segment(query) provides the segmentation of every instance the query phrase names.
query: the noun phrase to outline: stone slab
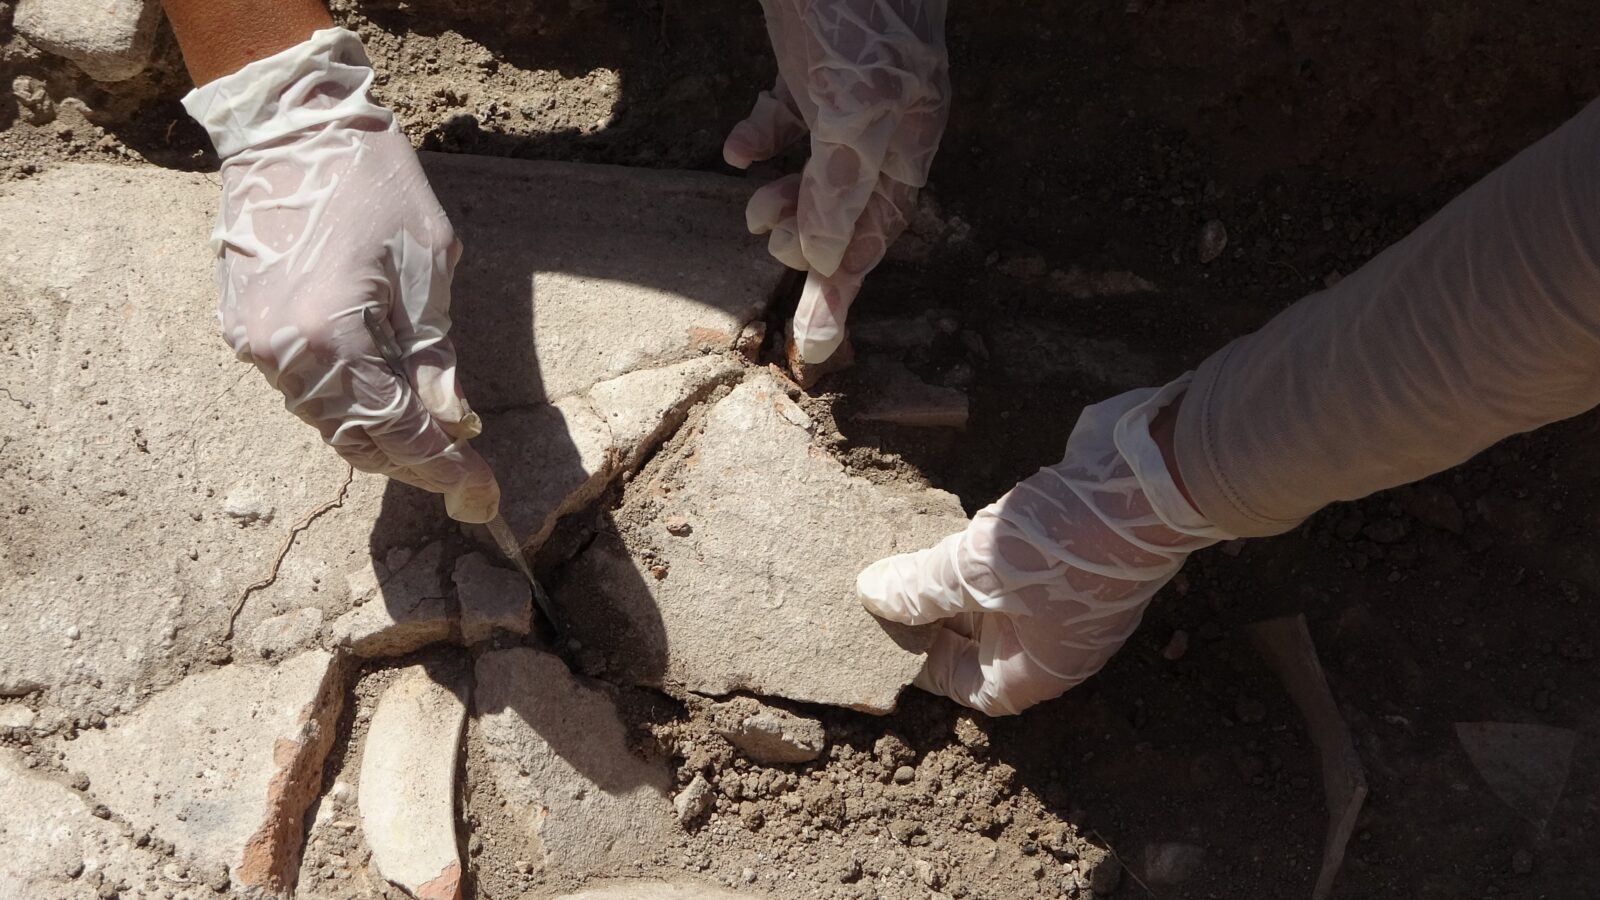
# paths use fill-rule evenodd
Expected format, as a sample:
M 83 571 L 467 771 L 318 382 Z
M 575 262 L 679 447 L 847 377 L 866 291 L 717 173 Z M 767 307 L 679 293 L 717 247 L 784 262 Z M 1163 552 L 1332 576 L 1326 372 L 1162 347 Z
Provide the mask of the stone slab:
M 670 783 L 665 762 L 644 760 L 630 751 L 628 734 L 612 700 L 599 685 L 574 677 L 557 657 L 526 647 L 485 653 L 476 663 L 474 705 L 484 757 L 472 763 L 480 768 L 470 774 L 478 794 L 493 790 L 502 804 L 483 814 L 481 828 L 485 842 L 516 846 L 547 875 L 566 877 L 604 876 L 633 865 L 664 843 L 674 816 L 666 793 Z
M 228 866 L 235 888 L 278 894 L 292 890 L 306 813 L 320 791 L 323 762 L 331 746 L 344 695 L 342 667 L 331 653 L 311 650 L 274 667 L 234 665 L 193 675 L 132 713 L 114 720 L 106 729 L 87 731 L 63 747 L 66 768 L 89 776 L 92 796 L 137 827 L 149 827 L 184 854 L 210 866 Z
M 457 274 L 455 328 L 473 339 L 457 341 L 463 383 L 476 408 L 485 411 L 572 395 L 617 375 L 733 348 L 744 325 L 760 316 L 785 271 L 765 251 L 765 239 L 748 234 L 743 216 L 750 183 L 715 174 L 423 153 L 423 161 L 435 189 L 467 249 Z
M 51 704 L 88 716 L 130 710 L 236 634 L 242 646 L 265 619 L 316 606 L 328 628 L 357 605 L 345 577 L 396 547 L 416 547 L 448 526 L 438 498 L 350 471 L 249 367 L 235 360 L 216 332 L 213 262 L 206 245 L 218 198 L 213 174 L 73 163 L 0 188 L 0 404 L 0 496 L 0 532 L 0 696 L 46 690 Z M 459 270 L 454 313 L 464 376 L 493 436 L 506 434 L 512 447 L 538 429 L 540 454 L 494 460 L 517 463 L 517 473 L 555 471 L 537 509 L 562 508 L 572 489 L 598 494 L 594 480 L 612 449 L 535 413 L 561 393 L 578 399 L 594 385 L 641 367 L 690 361 L 725 347 L 766 301 L 782 272 L 741 225 L 746 183 L 717 176 L 431 155 L 424 162 L 469 249 Z M 515 416 L 532 417 L 519 434 Z
M 148 65 L 162 13 L 159 0 L 18 0 L 13 17 L 13 27 L 31 43 L 45 51 L 71 60 L 92 77 L 103 82 L 121 81 L 138 74 Z
M 328 639 L 329 649 L 339 649 L 367 658 L 402 656 L 428 645 L 450 639 L 455 632 L 458 612 L 456 601 L 445 584 L 440 568 L 444 547 L 433 541 L 414 553 L 405 553 L 395 560 L 397 569 L 370 557 L 345 578 L 351 601 L 358 605 L 333 622 Z
M 483 553 L 473 553 L 459 558 L 456 562 L 453 576 L 461 613 L 461 628 L 463 641 L 470 645 L 489 639 L 497 628 L 522 636 L 530 633 L 532 618 L 532 591 L 526 577 L 516 570 L 493 564 Z
M 599 536 L 556 590 L 558 605 L 569 611 L 575 637 L 609 655 L 609 667 L 640 684 L 676 683 L 699 693 L 722 694 L 742 690 L 881 713 L 892 710 L 901 690 L 917 674 L 930 634 L 877 620 L 862 608 L 853 589 L 857 572 L 880 557 L 930 545 L 967 523 L 957 498 L 945 492 L 904 485 L 875 484 L 848 474 L 839 462 L 812 443 L 811 421 L 774 378 L 765 373 L 751 377 L 711 408 L 693 436 L 632 485 L 617 515 L 618 533 Z
M 462 869 L 456 841 L 454 808 L 457 758 L 466 710 L 464 685 L 442 684 L 423 666 L 411 666 L 402 671 L 380 696 L 365 738 L 357 793 L 363 835 L 372 855 L 372 864 L 383 876 L 420 900 L 458 900 Z
M 0 896 L 14 898 L 96 897 L 98 885 L 125 885 L 123 896 L 161 896 L 190 900 L 217 896 L 207 885 L 162 871 L 173 864 L 152 850 L 137 847 L 117 823 L 95 817 L 82 795 L 26 767 L 14 751 L 0 748 L 0 848 Z

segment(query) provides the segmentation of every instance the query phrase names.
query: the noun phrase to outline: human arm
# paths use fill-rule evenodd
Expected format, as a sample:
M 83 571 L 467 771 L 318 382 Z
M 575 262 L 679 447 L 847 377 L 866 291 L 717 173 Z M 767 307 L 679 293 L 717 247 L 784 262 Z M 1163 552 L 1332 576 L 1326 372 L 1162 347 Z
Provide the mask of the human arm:
M 180 45 L 186 66 L 196 86 L 201 86 L 240 69 L 247 63 L 273 55 L 306 40 L 316 31 L 334 26 L 323 0 L 276 0 L 264 3 L 244 0 L 163 0 L 163 7 Z
M 1600 405 L 1600 104 L 1595 104 L 1484 179 L 1407 237 L 1327 291 L 1307 297 L 1256 332 L 1230 344 L 1158 394 L 1135 392 L 1085 410 L 1061 464 L 1045 468 L 976 516 L 968 529 L 930 550 L 883 560 L 860 574 L 857 588 L 869 610 L 896 621 L 942 623 L 919 684 L 992 714 L 1012 713 L 1063 692 L 1098 670 L 1132 632 L 1154 591 L 1177 571 L 1187 553 L 1221 538 L 1281 534 L 1329 502 L 1358 497 L 1453 466 L 1502 438 Z

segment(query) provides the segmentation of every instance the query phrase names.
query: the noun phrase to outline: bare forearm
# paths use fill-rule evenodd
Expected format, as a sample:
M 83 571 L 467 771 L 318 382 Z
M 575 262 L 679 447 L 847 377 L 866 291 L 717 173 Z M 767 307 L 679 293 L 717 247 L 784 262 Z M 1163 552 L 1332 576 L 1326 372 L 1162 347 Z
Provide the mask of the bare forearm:
M 252 61 L 269 56 L 303 41 L 318 29 L 330 27 L 333 22 L 322 0 L 273 0 L 269 2 L 249 2 L 245 0 L 164 0 L 164 8 L 180 44 L 187 67 L 195 85 L 202 85 L 235 71 Z

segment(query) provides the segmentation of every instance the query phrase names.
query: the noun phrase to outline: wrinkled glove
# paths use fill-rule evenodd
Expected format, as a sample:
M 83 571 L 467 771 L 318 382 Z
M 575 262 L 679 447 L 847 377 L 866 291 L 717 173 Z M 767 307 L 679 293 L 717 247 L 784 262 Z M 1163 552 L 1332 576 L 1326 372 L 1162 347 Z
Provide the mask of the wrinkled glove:
M 725 161 L 739 168 L 770 158 L 810 131 L 811 155 L 802 174 L 784 177 L 756 191 L 747 208 L 747 225 L 754 234 L 769 233 L 769 251 L 788 267 L 810 272 L 795 315 L 793 336 L 801 359 L 812 364 L 826 360 L 843 341 L 845 316 L 864 279 L 905 227 L 919 188 L 923 187 L 947 119 L 949 87 L 944 35 L 946 0 L 762 0 L 768 31 L 780 72 L 773 90 L 760 94 L 750 115 L 733 128 L 724 145 Z
M 455 352 L 448 339 L 451 278 L 461 247 L 408 142 L 389 111 L 369 98 L 374 72 L 355 33 L 326 28 L 303 43 L 190 92 L 183 105 L 208 131 L 222 161 L 222 205 L 213 235 L 222 333 L 239 358 L 252 362 L 284 397 L 287 409 L 319 429 L 323 439 L 354 467 L 444 494 L 451 517 L 481 523 L 497 513 L 500 490 L 485 463 L 467 443 L 481 428 L 457 385 Z M 381 352 L 374 331 L 392 350 L 394 370 Z
M 1063 460 L 1024 480 L 995 503 L 978 512 L 966 530 L 950 536 L 932 548 L 878 561 L 857 576 L 860 600 L 874 615 L 908 624 L 941 623 L 916 685 L 991 715 L 1012 714 L 1063 693 L 1095 673 L 1133 633 L 1150 598 L 1176 573 L 1190 552 L 1232 537 L 1209 524 L 1182 496 L 1149 432 L 1150 421 L 1187 387 L 1188 375 L 1163 388 L 1134 391 L 1084 409 L 1068 440 Z

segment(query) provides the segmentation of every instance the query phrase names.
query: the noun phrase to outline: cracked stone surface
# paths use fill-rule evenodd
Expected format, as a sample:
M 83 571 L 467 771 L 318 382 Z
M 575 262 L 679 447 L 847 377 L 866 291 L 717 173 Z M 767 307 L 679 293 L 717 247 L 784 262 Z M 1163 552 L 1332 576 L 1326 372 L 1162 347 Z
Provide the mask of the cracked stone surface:
M 628 735 L 605 686 L 573 676 L 556 656 L 526 647 L 486 653 L 476 661 L 474 706 L 482 755 L 470 760 L 476 800 L 483 795 L 483 808 L 475 810 L 485 842 L 518 845 L 541 870 L 560 879 L 610 874 L 648 856 L 670 833 L 673 812 L 667 794 L 670 782 L 665 762 L 645 760 L 631 753 Z
M 811 421 L 770 374 L 752 376 L 713 406 L 689 437 L 662 455 L 631 486 L 618 514 L 618 534 L 601 534 L 555 591 L 583 645 L 605 652 L 609 669 L 646 686 L 674 682 L 699 693 L 722 694 L 740 690 L 886 713 L 919 669 L 929 634 L 880 621 L 862 609 L 853 590 L 856 572 L 882 556 L 932 544 L 968 521 L 957 499 L 946 492 L 907 485 L 872 483 L 848 474 L 839 462 L 812 444 Z
M 440 542 L 433 542 L 414 553 L 391 551 L 395 566 L 370 558 L 345 579 L 353 602 L 359 604 L 334 622 L 330 630 L 329 649 L 340 648 L 366 658 L 401 656 L 428 645 L 450 639 L 456 629 L 457 603 L 447 588 L 440 568 L 444 552 Z
M 523 635 L 530 633 L 532 616 L 532 592 L 525 576 L 516 570 L 493 564 L 483 553 L 472 553 L 457 559 L 453 575 L 461 614 L 462 641 L 470 645 L 489 639 L 496 629 Z
M 45 51 L 71 60 L 87 74 L 99 81 L 110 82 L 125 80 L 143 71 L 149 62 L 157 29 L 162 17 L 161 4 L 155 0 L 18 0 L 13 17 L 13 27 L 32 44 Z
M 162 873 L 174 865 L 152 850 L 137 847 L 118 824 L 95 817 L 82 795 L 26 767 L 14 751 L 0 748 L 0 847 L 0 897 L 39 898 L 95 896 L 95 884 L 125 885 L 148 896 L 164 896 L 187 900 L 216 896 L 209 887 Z
M 238 656 L 258 652 L 249 642 L 267 620 L 261 643 L 276 654 L 302 645 L 315 608 L 329 633 L 377 635 L 383 623 L 341 631 L 358 603 L 346 576 L 451 529 L 438 498 L 350 471 L 250 368 L 236 361 L 216 333 L 214 283 L 207 244 L 217 199 L 211 175 L 102 165 L 65 165 L 0 189 L 0 377 L 7 415 L 0 417 L 0 493 L 9 499 L 0 512 L 0 609 L 0 697 L 44 690 L 47 703 L 81 717 L 123 713 L 176 681 L 187 667 L 209 657 L 231 631 Z M 659 416 L 675 416 L 691 395 L 739 365 L 727 351 L 776 287 L 782 270 L 742 227 L 747 184 L 718 176 L 425 154 L 425 165 L 469 250 L 459 270 L 454 313 L 464 381 L 487 423 L 484 444 L 502 470 L 549 484 L 537 492 L 512 481 L 506 495 L 524 514 L 513 524 L 530 536 L 561 511 L 594 496 L 665 433 Z
M 404 669 L 381 695 L 365 738 L 358 791 L 362 833 L 372 853 L 372 864 L 383 876 L 420 900 L 455 900 L 460 897 L 461 863 L 457 849 L 454 811 L 456 763 L 466 708 L 464 684 L 442 684 L 421 665 Z
M 320 789 L 322 764 L 331 746 L 344 695 L 342 667 L 331 653 L 310 651 L 271 667 L 235 665 L 194 675 L 104 729 L 85 732 L 62 748 L 65 766 L 90 778 L 90 795 L 137 827 L 147 827 L 204 865 L 227 865 L 236 888 L 277 894 L 291 889 L 302 844 L 303 819 Z

